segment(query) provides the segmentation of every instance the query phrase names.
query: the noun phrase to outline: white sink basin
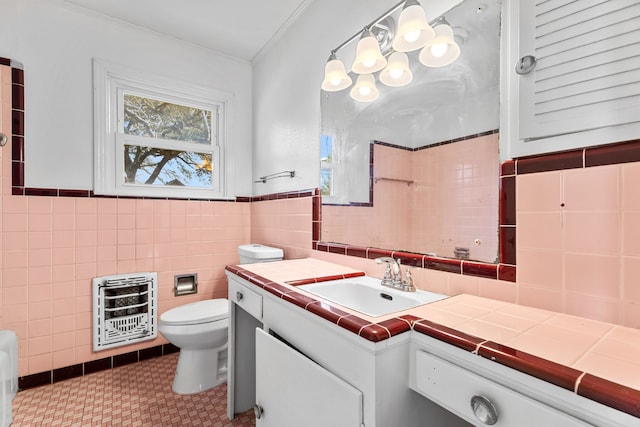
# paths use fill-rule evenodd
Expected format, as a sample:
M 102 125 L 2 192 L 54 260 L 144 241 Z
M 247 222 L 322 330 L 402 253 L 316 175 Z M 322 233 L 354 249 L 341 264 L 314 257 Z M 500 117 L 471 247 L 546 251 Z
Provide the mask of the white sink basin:
M 409 309 L 432 302 L 446 298 L 446 295 L 420 290 L 413 292 L 406 292 L 381 286 L 381 279 L 367 276 L 361 276 L 353 278 L 329 281 L 299 286 L 298 288 L 304 290 L 317 296 L 345 307 L 373 317 L 381 316 Z

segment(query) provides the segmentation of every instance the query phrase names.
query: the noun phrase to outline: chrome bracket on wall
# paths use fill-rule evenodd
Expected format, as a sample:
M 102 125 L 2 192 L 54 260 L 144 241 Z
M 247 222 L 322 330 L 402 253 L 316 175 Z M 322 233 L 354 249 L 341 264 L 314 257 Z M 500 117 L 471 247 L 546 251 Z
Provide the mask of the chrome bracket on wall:
M 295 177 L 295 172 L 294 170 L 292 171 L 285 171 L 268 175 L 259 177 L 259 179 L 253 182 L 256 183 L 265 183 L 269 180 L 277 178 L 288 177 L 292 178 Z
M 6 134 L 2 133 L 0 133 L 0 146 L 5 146 L 7 142 L 8 138 Z

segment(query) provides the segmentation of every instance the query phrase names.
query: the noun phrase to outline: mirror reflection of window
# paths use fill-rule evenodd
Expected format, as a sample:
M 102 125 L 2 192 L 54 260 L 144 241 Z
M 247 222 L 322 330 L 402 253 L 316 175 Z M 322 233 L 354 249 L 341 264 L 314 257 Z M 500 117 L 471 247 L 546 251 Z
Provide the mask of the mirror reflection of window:
M 321 134 L 320 155 L 321 160 L 320 179 L 320 191 L 322 196 L 333 196 L 333 170 L 334 166 L 333 159 L 333 137 L 326 134 Z

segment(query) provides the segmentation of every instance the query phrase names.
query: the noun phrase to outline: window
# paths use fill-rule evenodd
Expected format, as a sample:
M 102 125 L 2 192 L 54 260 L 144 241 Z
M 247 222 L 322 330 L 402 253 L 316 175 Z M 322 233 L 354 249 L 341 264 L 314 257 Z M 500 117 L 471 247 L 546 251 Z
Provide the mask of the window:
M 191 87 L 184 84 L 136 74 L 137 73 L 94 60 L 95 98 L 95 194 L 160 197 L 199 198 L 206 199 L 224 197 L 224 156 L 226 115 L 231 95 L 208 89 Z

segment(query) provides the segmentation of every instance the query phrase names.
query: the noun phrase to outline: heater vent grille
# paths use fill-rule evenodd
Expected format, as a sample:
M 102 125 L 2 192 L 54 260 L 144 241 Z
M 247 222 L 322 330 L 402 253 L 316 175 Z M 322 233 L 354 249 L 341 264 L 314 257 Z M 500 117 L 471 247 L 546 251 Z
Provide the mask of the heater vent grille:
M 93 310 L 94 314 L 93 335 L 93 350 L 97 351 L 157 338 L 157 272 L 150 273 L 138 273 L 104 276 L 93 279 Z

